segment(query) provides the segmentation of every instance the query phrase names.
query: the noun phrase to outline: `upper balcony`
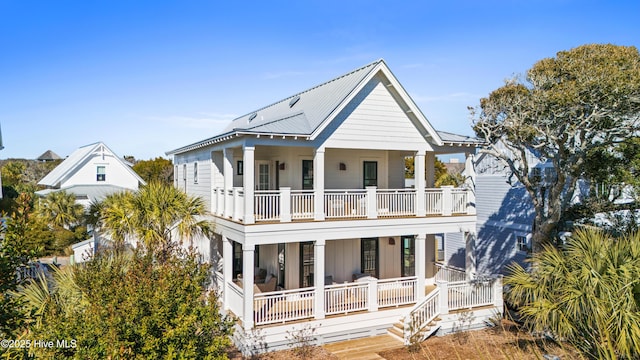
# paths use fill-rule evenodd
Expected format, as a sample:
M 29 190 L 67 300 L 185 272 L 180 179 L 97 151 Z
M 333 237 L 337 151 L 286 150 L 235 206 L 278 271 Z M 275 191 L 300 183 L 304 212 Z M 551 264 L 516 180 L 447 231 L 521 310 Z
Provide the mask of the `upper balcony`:
M 448 187 L 420 189 L 381 189 L 371 186 L 364 189 L 325 189 L 321 191 L 311 190 L 293 190 L 288 187 L 283 187 L 278 190 L 253 190 L 253 202 L 245 198 L 244 187 L 235 187 L 230 189 L 218 188 L 212 189 L 212 214 L 246 224 L 274 222 L 312 221 L 347 219 L 367 219 L 467 215 L 475 215 L 475 203 L 473 193 L 470 189 Z M 245 204 L 251 204 L 253 209 L 249 209 Z

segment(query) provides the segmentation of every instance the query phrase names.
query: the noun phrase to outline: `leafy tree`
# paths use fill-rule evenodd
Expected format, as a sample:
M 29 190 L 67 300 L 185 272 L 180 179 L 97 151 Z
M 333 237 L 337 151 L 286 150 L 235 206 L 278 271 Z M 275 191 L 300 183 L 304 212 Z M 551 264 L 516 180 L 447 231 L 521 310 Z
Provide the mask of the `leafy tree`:
M 530 272 L 516 264 L 510 267 L 511 274 L 504 279 L 507 287 L 506 299 L 517 306 L 523 318 L 532 330 L 543 332 L 551 331 L 556 337 L 567 340 L 591 358 L 610 359 L 626 358 L 633 359 L 640 357 L 640 233 L 616 239 L 594 228 L 578 230 L 566 243 L 562 250 L 548 244 L 530 260 L 534 266 Z
M 147 183 L 155 181 L 170 184 L 173 182 L 173 166 L 170 160 L 160 157 L 156 157 L 155 159 L 138 161 L 134 164 L 133 169 Z
M 18 294 L 26 304 L 30 319 L 28 326 L 30 337 L 36 339 L 76 339 L 76 347 L 30 348 L 31 354 L 37 358 L 102 359 L 226 359 L 225 349 L 230 345 L 229 336 L 232 330 L 232 322 L 221 315 L 215 293 L 206 291 L 210 279 L 208 265 L 198 263 L 196 254 L 179 251 L 170 253 L 163 263 L 158 263 L 152 254 L 139 249 L 130 253 L 105 251 L 100 253 L 91 261 L 81 266 L 72 266 L 55 272 L 50 279 L 43 277 L 25 286 Z
M 188 196 L 183 191 L 172 186 L 158 182 L 151 182 L 135 192 L 110 195 L 105 199 L 100 212 L 99 226 L 117 242 L 132 239 L 139 240 L 145 248 L 161 256 L 166 253 L 176 242 L 191 241 L 195 236 L 209 233 L 212 225 L 201 217 L 206 214 L 206 206 L 201 198 Z
M 496 157 L 527 190 L 535 208 L 532 243 L 535 251 L 539 250 L 542 243 L 554 238 L 563 214 L 570 205 L 579 180 L 585 177 L 590 154 L 596 149 L 614 149 L 638 132 L 640 125 L 640 55 L 635 47 L 595 44 L 582 46 L 558 53 L 555 58 L 548 58 L 537 62 L 527 73 L 526 80 L 513 79 L 481 100 L 479 110 L 471 109 L 474 120 L 474 131 L 488 143 L 481 151 Z M 537 176 L 530 176 L 530 156 L 536 156 L 543 162 L 548 161 L 558 174 L 551 181 L 541 181 Z
M 17 298 L 10 296 L 10 292 L 16 290 L 20 282 L 16 275 L 17 270 L 22 266 L 26 266 L 35 254 L 31 251 L 23 244 L 23 240 L 28 227 L 29 207 L 29 201 L 27 193 L 19 197 L 19 205 L 15 211 L 10 216 L 5 218 L 5 226 L 0 227 L 1 234 L 0 235 L 0 339 L 10 339 L 15 337 L 17 329 L 21 326 L 24 315 L 21 311 L 21 302 Z
M 447 185 L 459 186 L 464 183 L 464 177 L 460 174 L 450 174 L 447 168 L 444 163 L 440 160 L 436 158 L 434 164 L 434 170 L 435 186 L 439 187 Z M 413 178 L 415 170 L 414 169 L 414 157 L 405 157 L 405 178 Z

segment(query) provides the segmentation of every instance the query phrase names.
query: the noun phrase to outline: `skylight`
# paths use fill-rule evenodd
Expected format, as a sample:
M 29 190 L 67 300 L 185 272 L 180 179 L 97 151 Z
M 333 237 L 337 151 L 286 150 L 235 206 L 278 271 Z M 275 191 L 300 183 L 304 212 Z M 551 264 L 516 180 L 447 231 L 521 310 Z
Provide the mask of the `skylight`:
M 289 103 L 289 107 L 293 107 L 300 99 L 300 96 L 298 95 L 291 99 Z
M 251 121 L 257 117 L 257 113 L 253 113 L 249 116 L 248 120 Z

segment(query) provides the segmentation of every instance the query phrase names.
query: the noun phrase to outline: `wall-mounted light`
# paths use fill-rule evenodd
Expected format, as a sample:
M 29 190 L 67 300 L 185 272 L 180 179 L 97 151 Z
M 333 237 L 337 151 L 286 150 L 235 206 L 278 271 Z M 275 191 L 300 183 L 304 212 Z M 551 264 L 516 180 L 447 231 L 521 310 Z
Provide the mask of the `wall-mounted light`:
M 389 237 L 388 242 L 389 245 L 395 245 L 395 238 L 391 237 Z
M 339 170 L 344 171 L 346 171 L 346 164 L 341 162 L 340 164 L 339 162 Z
M 280 163 L 279 166 L 279 170 L 285 170 L 285 163 Z

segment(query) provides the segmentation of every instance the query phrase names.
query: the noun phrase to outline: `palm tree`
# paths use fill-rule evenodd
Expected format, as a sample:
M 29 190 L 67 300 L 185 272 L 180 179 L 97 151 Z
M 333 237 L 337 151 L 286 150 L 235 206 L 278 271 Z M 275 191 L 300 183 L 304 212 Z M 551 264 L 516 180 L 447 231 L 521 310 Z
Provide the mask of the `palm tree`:
M 62 190 L 49 193 L 45 198 L 38 202 L 36 209 L 36 214 L 52 227 L 57 227 L 72 230 L 81 223 L 84 213 L 84 207 L 80 204 L 76 203 L 75 195 Z
M 175 242 L 192 241 L 195 236 L 202 235 L 208 235 L 211 230 L 211 224 L 202 217 L 206 214 L 206 209 L 203 199 L 189 196 L 182 191 L 172 186 L 157 182 L 151 182 L 134 193 L 122 193 L 109 196 L 104 200 L 100 214 L 100 223 L 102 227 L 115 241 L 123 241 L 128 237 L 135 238 L 148 250 L 165 254 Z
M 516 306 L 526 323 L 535 331 L 549 331 L 559 338 L 567 340 L 590 357 L 603 359 L 636 358 L 640 357 L 640 234 L 636 233 L 615 239 L 601 230 L 581 229 L 574 234 L 561 249 L 545 245 L 542 251 L 533 255 L 531 271 L 527 271 L 517 264 L 510 267 L 511 274 L 505 278 L 507 300 Z

